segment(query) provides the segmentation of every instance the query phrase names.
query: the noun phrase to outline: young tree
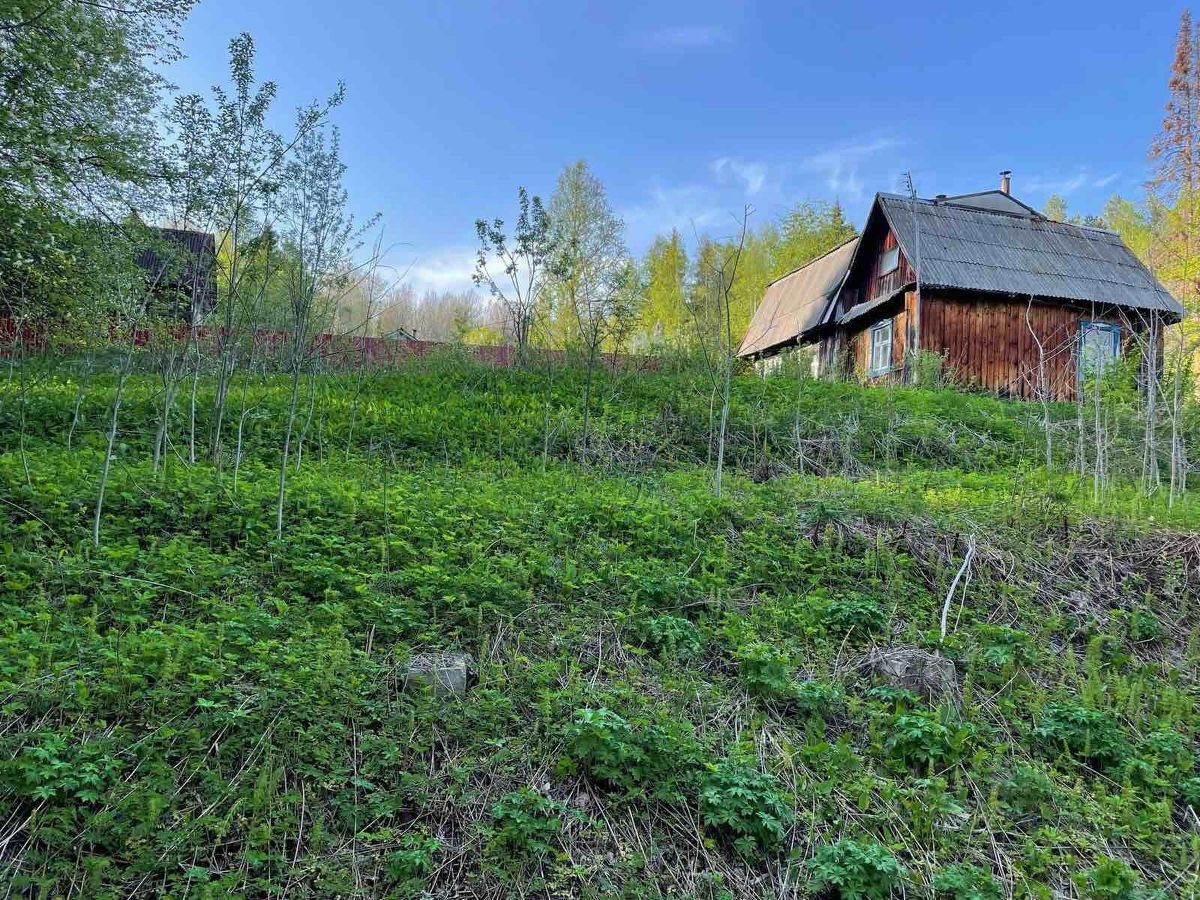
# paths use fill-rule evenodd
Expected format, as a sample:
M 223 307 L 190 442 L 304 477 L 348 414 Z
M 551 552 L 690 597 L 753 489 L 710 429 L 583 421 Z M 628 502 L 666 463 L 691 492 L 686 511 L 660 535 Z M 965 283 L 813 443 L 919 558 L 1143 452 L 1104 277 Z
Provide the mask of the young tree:
M 549 264 L 549 293 L 556 322 L 567 346 L 577 346 L 585 355 L 586 371 L 583 401 L 583 451 L 588 449 L 591 399 L 595 368 L 605 345 L 615 349 L 629 330 L 636 314 L 635 268 L 624 242 L 624 223 L 610 208 L 603 185 L 581 161 L 567 166 L 560 175 L 549 208 L 552 254 Z
M 733 321 L 733 287 L 736 282 L 746 243 L 748 221 L 752 211 L 748 206 L 743 213 L 737 238 L 720 244 L 709 242 L 702 243 L 697 258 L 697 274 L 691 307 L 697 327 L 697 336 L 712 384 L 713 397 L 720 400 L 719 421 L 716 437 L 716 459 L 713 491 L 719 498 L 722 490 L 726 439 L 730 406 L 730 396 L 736 349 Z
M 336 292 L 344 286 L 357 234 L 361 233 L 347 209 L 347 195 L 342 181 L 346 167 L 341 159 L 337 130 L 327 136 L 325 128 L 304 128 L 304 124 L 311 121 L 316 107 L 309 107 L 298 112 L 298 131 L 302 131 L 293 159 L 286 166 L 282 180 L 281 211 L 288 241 L 297 249 L 296 261 L 287 274 L 287 294 L 291 318 L 288 337 L 287 365 L 290 378 L 289 403 L 281 449 L 276 515 L 277 536 L 282 538 L 288 464 L 290 460 L 301 376 L 311 358 L 310 340 L 323 316 L 336 304 Z
M 476 286 L 486 286 L 489 292 L 505 309 L 513 338 L 519 350 L 524 351 L 529 345 L 546 277 L 545 266 L 551 251 L 549 219 L 539 197 L 530 197 L 523 186 L 518 191 L 518 216 L 511 244 L 504 230 L 504 221 L 498 218 L 490 222 L 480 219 L 476 221 L 476 232 L 480 243 L 473 279 Z
M 647 252 L 644 265 L 646 283 L 645 296 L 642 308 L 640 341 L 650 346 L 682 343 L 686 338 L 688 314 L 685 298 L 685 285 L 688 269 L 688 255 L 681 234 L 673 229 L 670 236 L 657 236 Z

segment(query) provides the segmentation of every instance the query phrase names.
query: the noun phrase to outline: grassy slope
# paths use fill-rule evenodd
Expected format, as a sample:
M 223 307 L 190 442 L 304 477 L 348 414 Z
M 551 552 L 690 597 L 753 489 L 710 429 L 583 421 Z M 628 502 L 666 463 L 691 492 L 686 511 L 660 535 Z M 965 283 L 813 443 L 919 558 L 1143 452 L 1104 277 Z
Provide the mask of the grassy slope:
M 606 380 L 589 465 L 568 460 L 578 440 L 577 377 L 568 373 L 498 373 L 464 366 L 368 380 L 318 380 L 303 460 L 291 477 L 285 540 L 273 537 L 274 462 L 285 391 L 277 382 L 248 390 L 244 461 L 237 475 L 177 457 L 157 475 L 147 461 L 157 388 L 147 377 L 131 383 L 99 551 L 87 541 L 111 383 L 91 381 L 69 451 L 64 447 L 79 384 L 30 372 L 10 385 L 0 407 L 0 579 L 0 834 L 8 877 L 27 890 L 90 896 L 376 896 L 458 891 L 480 895 L 803 896 L 811 872 L 853 873 L 845 839 L 860 842 L 867 880 L 885 890 L 894 856 L 910 897 L 950 886 L 949 897 L 1030 896 L 1190 896 L 1197 890 L 1196 747 L 1195 621 L 1200 560 L 1194 499 L 1169 510 L 1119 488 L 1093 507 L 1087 486 L 1032 468 L 1042 446 L 1025 408 L 961 394 L 747 381 L 738 387 L 732 454 L 739 467 L 725 498 L 712 498 L 706 461 L 709 389 L 683 376 Z M 964 678 L 959 710 L 877 687 L 859 663 L 871 645 L 937 645 L 941 601 L 971 533 L 980 547 L 944 647 Z M 401 665 L 420 648 L 468 650 L 479 676 L 465 702 L 401 692 Z M 207 429 L 211 384 L 200 384 L 199 434 Z M 180 391 L 174 439 L 186 434 L 186 391 Z

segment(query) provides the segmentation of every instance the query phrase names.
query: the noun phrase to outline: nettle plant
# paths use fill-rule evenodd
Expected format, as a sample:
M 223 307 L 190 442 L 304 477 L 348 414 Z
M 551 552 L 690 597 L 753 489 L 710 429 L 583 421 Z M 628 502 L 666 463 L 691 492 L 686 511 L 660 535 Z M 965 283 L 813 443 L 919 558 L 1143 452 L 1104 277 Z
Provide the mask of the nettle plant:
M 705 826 L 730 836 L 738 853 L 747 857 L 770 851 L 781 843 L 793 819 L 792 809 L 783 796 L 774 777 L 741 760 L 727 759 L 716 766 L 703 778 L 699 794 L 700 815 Z
M 946 707 L 935 711 L 920 709 L 898 714 L 891 718 L 884 746 L 889 758 L 910 767 L 932 769 L 936 766 L 951 762 L 961 757 L 975 735 L 975 729 L 972 725 L 958 721 L 953 712 Z
M 835 897 L 839 900 L 886 900 L 899 886 L 904 875 L 904 870 L 891 852 L 885 846 L 873 841 L 857 841 L 844 839 L 821 847 L 807 863 L 808 879 L 807 886 L 811 894 Z
M 577 710 L 573 722 L 565 731 L 570 758 L 584 769 L 594 781 L 632 796 L 648 796 L 667 801 L 680 801 L 693 782 L 704 760 L 702 749 L 692 736 L 692 728 L 688 723 L 646 724 L 636 727 L 619 714 L 602 707 Z
M 1101 855 L 1095 865 L 1076 874 L 1072 879 L 1081 896 L 1087 900 L 1166 900 L 1166 894 L 1144 884 L 1133 869 L 1124 861 Z
M 738 665 L 739 678 L 747 693 L 754 697 L 767 700 L 788 700 L 794 696 L 796 687 L 792 677 L 792 667 L 789 655 L 777 646 L 759 641 L 754 641 L 738 648 L 735 654 Z
M 978 647 L 976 656 L 986 680 L 1008 680 L 1017 669 L 1031 666 L 1036 662 L 1037 656 L 1032 637 L 1027 632 L 1004 625 L 981 624 L 975 630 Z
M 819 615 L 819 621 L 826 631 L 836 637 L 848 637 L 853 640 L 864 641 L 883 631 L 887 623 L 887 615 L 875 600 L 857 592 L 840 595 L 829 600 Z
M 946 868 L 934 878 L 933 886 L 938 900 L 1002 900 L 1004 894 L 999 881 L 990 871 L 972 864 L 960 863 Z
M 645 647 L 665 661 L 678 661 L 690 659 L 699 654 L 702 648 L 702 637 L 699 628 L 689 620 L 679 616 L 666 614 L 655 616 L 641 616 L 634 619 L 632 630 Z
M 494 847 L 528 856 L 541 856 L 551 851 L 554 842 L 561 830 L 563 817 L 568 812 L 564 805 L 529 787 L 523 787 L 504 796 L 491 807 L 494 835 L 492 842 Z
M 1092 709 L 1071 703 L 1053 703 L 1044 707 L 1040 723 L 1033 731 L 1033 736 L 1045 752 L 1052 753 L 1065 751 L 1074 757 L 1102 769 L 1121 763 L 1129 753 L 1129 744 L 1114 717 L 1104 711 Z

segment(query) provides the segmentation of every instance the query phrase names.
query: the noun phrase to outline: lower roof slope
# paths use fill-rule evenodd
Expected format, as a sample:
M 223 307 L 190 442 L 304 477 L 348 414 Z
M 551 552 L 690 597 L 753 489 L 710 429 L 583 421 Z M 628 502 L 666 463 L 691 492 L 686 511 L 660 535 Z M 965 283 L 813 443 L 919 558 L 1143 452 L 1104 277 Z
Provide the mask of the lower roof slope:
M 749 326 L 738 352 L 739 357 L 751 356 L 782 345 L 796 342 L 803 334 L 819 324 L 830 300 L 840 287 L 858 242 L 858 238 L 851 238 L 831 251 L 769 284 Z

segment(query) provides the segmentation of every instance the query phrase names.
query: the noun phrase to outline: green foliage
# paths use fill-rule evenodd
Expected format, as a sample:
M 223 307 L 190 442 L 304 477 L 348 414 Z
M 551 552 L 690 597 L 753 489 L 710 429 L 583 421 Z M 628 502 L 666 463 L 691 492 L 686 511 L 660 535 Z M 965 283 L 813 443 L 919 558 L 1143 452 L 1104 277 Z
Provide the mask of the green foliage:
M 593 418 L 606 438 L 654 441 L 653 463 L 582 465 L 553 435 L 543 468 L 545 404 L 559 405 L 567 433 L 576 427 L 584 375 L 573 368 L 494 370 L 450 359 L 429 359 L 396 373 L 315 377 L 304 454 L 289 466 L 286 540 L 273 537 L 286 383 L 270 375 L 236 376 L 228 416 L 245 415 L 241 457 L 170 454 L 155 472 L 149 446 L 163 398 L 160 380 L 135 373 L 126 385 L 101 547 L 89 547 L 90 515 L 114 386 L 107 376 L 18 367 L 0 387 L 0 794 L 25 828 L 14 893 L 128 897 L 149 885 L 168 896 L 265 896 L 285 885 L 298 897 L 432 894 L 440 891 L 652 897 L 678 892 L 681 874 L 706 896 L 754 894 L 786 845 L 808 856 L 814 835 L 843 835 L 852 821 L 869 857 L 893 850 L 923 883 L 958 871 L 956 890 L 988 890 L 953 863 L 992 859 L 992 839 L 1001 840 L 1016 884 L 1061 893 L 1101 847 L 1135 871 L 1191 872 L 1198 696 L 1185 668 L 1198 652 L 1182 623 L 1196 619 L 1194 572 L 1166 554 L 1147 516 L 1186 528 L 1197 514 L 1189 496 L 1097 508 L 1068 475 L 1043 476 L 1010 465 L 1024 446 L 1018 410 L 989 398 L 803 382 L 737 380 L 735 401 L 766 424 L 731 457 L 752 464 L 751 443 L 793 438 L 798 402 L 806 434 L 834 425 L 831 408 L 864 422 L 847 453 L 870 466 L 887 431 L 882 403 L 936 432 L 943 417 L 971 422 L 954 454 L 978 469 L 942 468 L 929 445 L 908 445 L 869 475 L 779 475 L 759 484 L 736 470 L 719 501 L 706 468 L 707 404 L 684 375 L 597 375 Z M 945 547 L 971 527 L 982 546 L 944 649 L 963 673 L 961 705 L 933 711 L 915 694 L 865 677 L 858 639 L 928 647 L 936 638 Z M 1152 645 L 1137 643 L 1115 609 L 1100 623 L 1042 589 L 1046 571 L 1061 565 L 1091 594 L 1113 587 L 1116 610 L 1149 609 L 1165 625 Z M 470 651 L 478 673 L 463 699 L 402 690 L 401 666 L 417 652 Z M 1075 765 L 1107 735 L 1125 751 L 1098 776 Z M 212 428 L 213 382 L 197 380 L 197 435 Z M 187 447 L 190 399 L 184 390 L 171 422 L 171 445 Z M 855 854 L 821 857 L 849 879 L 877 876 Z M 1194 893 L 1193 875 L 1171 889 Z
M 963 753 L 974 735 L 975 729 L 968 723 L 956 722 L 950 710 L 942 709 L 937 711 L 916 710 L 894 716 L 888 726 L 885 748 L 890 757 L 908 766 L 932 768 L 955 760 Z
M 847 594 L 830 600 L 821 615 L 820 619 L 825 628 L 831 633 L 838 636 L 848 635 L 857 640 L 864 641 L 883 630 L 888 618 L 875 600 L 858 594 Z
M 493 843 L 496 847 L 525 856 L 549 853 L 562 827 L 562 818 L 566 812 L 565 806 L 533 789 L 525 787 L 509 793 L 493 804 L 491 808 L 494 832 Z
M 1017 767 L 1011 776 L 1003 781 L 999 788 L 999 800 L 1006 812 L 1019 820 L 1053 815 L 1055 808 L 1055 793 L 1053 781 L 1047 773 L 1030 765 L 1023 765 Z
M 935 876 L 933 884 L 937 896 L 952 900 L 1000 900 L 1004 895 L 1000 882 L 990 871 L 968 863 L 962 863 L 950 866 Z
M 882 845 L 872 841 L 859 841 L 845 839 L 820 847 L 807 864 L 809 877 L 808 888 L 813 893 L 825 892 L 842 900 L 885 900 L 899 887 L 904 871 L 894 856 Z
M 1054 753 L 1064 749 L 1076 758 L 1103 768 L 1120 763 L 1129 752 L 1128 742 L 1114 718 L 1108 713 L 1070 703 L 1052 703 L 1043 709 L 1038 726 L 1034 730 L 1033 735 L 1047 752 Z
M 781 649 L 765 642 L 756 641 L 738 648 L 736 655 L 740 680 L 748 693 L 752 696 L 768 700 L 783 700 L 792 698 L 795 693 L 795 684 L 792 678 L 792 667 L 788 654 Z
M 697 655 L 702 647 L 702 636 L 697 626 L 687 619 L 677 616 L 666 614 L 658 616 L 640 617 L 634 620 L 633 631 L 647 648 L 651 649 L 662 659 L 667 661 L 688 659 Z
M 602 707 L 576 710 L 573 722 L 565 731 L 571 758 L 599 783 L 631 796 L 649 796 L 668 801 L 681 800 L 685 789 L 692 784 L 702 758 L 699 747 L 691 737 L 691 728 L 683 723 L 672 722 L 666 725 L 650 722 L 637 727 L 616 713 Z
M 1166 898 L 1160 893 L 1146 888 L 1129 865 L 1123 861 L 1102 855 L 1097 861 L 1095 865 L 1078 873 L 1073 880 L 1084 900 L 1151 900 L 1151 898 Z
M 715 766 L 702 779 L 699 794 L 699 808 L 704 826 L 729 835 L 737 852 L 745 857 L 769 851 L 780 845 L 793 818 L 791 808 L 782 795 L 774 777 L 741 760 L 727 759 Z

